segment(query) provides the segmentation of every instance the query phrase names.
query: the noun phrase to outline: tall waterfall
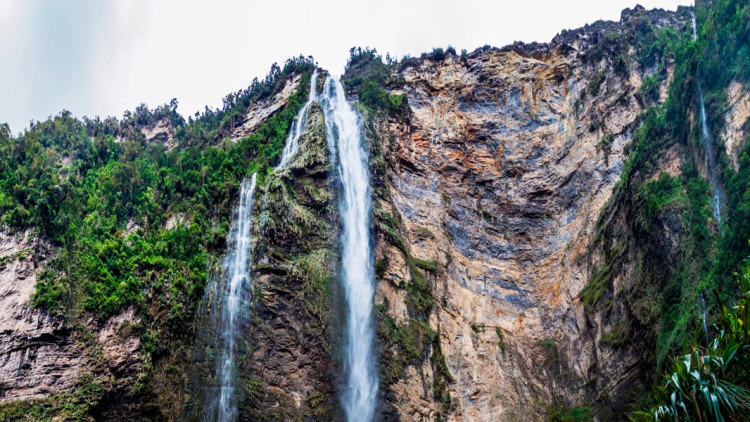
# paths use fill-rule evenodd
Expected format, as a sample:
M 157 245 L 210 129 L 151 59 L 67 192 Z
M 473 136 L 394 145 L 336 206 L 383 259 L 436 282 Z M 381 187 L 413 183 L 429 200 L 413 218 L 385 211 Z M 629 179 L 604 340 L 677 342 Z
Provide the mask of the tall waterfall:
M 205 420 L 234 421 L 237 417 L 237 406 L 235 390 L 235 345 L 238 324 L 248 308 L 250 287 L 249 279 L 251 238 L 250 234 L 253 199 L 256 183 L 256 175 L 254 172 L 250 180 L 243 180 L 241 186 L 240 200 L 233 218 L 228 239 L 227 253 L 223 263 L 225 275 L 222 279 L 219 292 L 219 332 L 222 347 L 217 361 L 216 376 L 219 386 L 218 394 L 214 394 L 204 413 Z
M 705 145 L 705 158 L 708 175 L 712 193 L 711 207 L 721 231 L 722 218 L 724 205 L 724 194 L 720 182 L 719 171 L 717 166 L 709 131 L 708 128 L 703 94 L 701 86 L 696 75 L 696 81 L 698 88 L 702 137 Z M 693 12 L 692 19 L 693 40 L 697 42 L 697 33 L 695 16 Z
M 356 112 L 346 100 L 342 84 L 337 78 L 327 77 L 320 101 L 324 110 L 327 140 L 333 156 L 337 155 L 336 166 L 342 189 L 339 206 L 343 232 L 341 236 L 342 262 L 341 276 L 348 306 L 344 349 L 345 387 L 342 396 L 342 403 L 348 421 L 372 421 L 375 411 L 378 382 L 373 351 L 373 314 L 374 280 L 369 231 L 369 216 L 371 207 L 368 162 L 368 155 L 362 144 L 360 120 Z

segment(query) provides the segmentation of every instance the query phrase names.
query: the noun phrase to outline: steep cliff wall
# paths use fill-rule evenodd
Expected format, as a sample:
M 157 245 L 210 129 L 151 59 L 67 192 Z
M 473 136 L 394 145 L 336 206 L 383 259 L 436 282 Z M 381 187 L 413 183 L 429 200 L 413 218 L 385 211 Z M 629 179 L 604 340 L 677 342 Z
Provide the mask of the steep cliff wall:
M 268 418 L 278 420 L 332 420 L 337 413 L 337 398 L 334 390 L 336 369 L 332 306 L 335 296 L 337 267 L 338 219 L 335 181 L 326 139 L 323 112 L 315 102 L 309 109 L 305 130 L 300 141 L 298 152 L 286 168 L 269 177 L 264 197 L 255 204 L 259 216 L 256 222 L 253 277 L 254 291 L 253 326 L 247 334 L 251 343 L 246 362 L 250 393 L 247 413 L 251 419 Z
M 392 415 L 405 419 L 525 420 L 542 417 L 553 407 L 597 403 L 603 416 L 610 407 L 618 413 L 631 385 L 643 375 L 641 343 L 621 348 L 622 337 L 632 335 L 620 298 L 606 297 L 606 310 L 588 309 L 580 294 L 593 279 L 606 277 L 613 260 L 623 261 L 629 267 L 610 280 L 616 293 L 626 287 L 639 255 L 628 233 L 609 233 L 606 245 L 597 247 L 597 220 L 622 172 L 639 114 L 648 102 L 637 94 L 646 73 L 634 54 L 642 22 L 684 31 L 689 12 L 649 14 L 640 9 L 624 12 L 621 23 L 600 24 L 563 34 L 548 45 L 516 45 L 501 50 L 488 49 L 463 56 L 448 54 L 441 58 L 403 62 L 392 69 L 391 95 L 407 94 L 409 110 L 405 113 L 378 113 L 370 119 L 385 164 L 381 177 L 383 195 L 376 213 L 380 220 L 376 259 L 380 277 L 377 302 L 382 304 L 381 337 L 387 352 L 380 361 L 388 386 L 384 400 Z M 402 360 L 403 368 L 393 368 L 389 361 L 409 353 L 394 337 L 414 335 L 417 346 L 426 346 L 412 359 Z M 418 285 L 426 277 L 435 306 L 421 308 L 409 286 Z M 679 234 L 679 220 L 665 223 L 665 238 Z M 656 101 L 664 99 L 670 75 L 661 80 Z M 436 331 L 440 344 L 421 341 L 429 329 Z M 679 173 L 679 166 L 667 160 L 659 167 Z M 449 375 L 442 374 L 434 356 L 445 362 Z M 679 164 L 681 151 L 675 149 L 669 153 Z M 438 378 L 448 379 L 447 394 L 439 390 L 446 388 Z M 674 238 L 664 254 L 675 250 Z M 356 67 L 348 77 L 357 78 Z

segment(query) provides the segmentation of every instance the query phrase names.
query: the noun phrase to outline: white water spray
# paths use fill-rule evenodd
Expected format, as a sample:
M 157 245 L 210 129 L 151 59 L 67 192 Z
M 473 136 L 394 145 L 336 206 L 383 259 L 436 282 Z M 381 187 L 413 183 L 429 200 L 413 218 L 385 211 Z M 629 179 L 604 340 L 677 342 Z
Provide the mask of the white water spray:
M 711 207 L 720 229 L 723 230 L 721 227 L 724 204 L 724 196 L 720 181 L 718 169 L 708 128 L 703 94 L 701 86 L 696 75 L 696 83 L 698 88 L 701 124 L 701 131 L 705 147 L 705 158 L 708 175 L 712 193 Z M 697 33 L 695 16 L 693 12 L 692 17 L 692 22 L 693 40 L 697 42 Z
M 251 239 L 250 234 L 253 198 L 256 184 L 256 174 L 254 173 L 249 181 L 243 180 L 241 185 L 240 200 L 230 230 L 226 256 L 223 263 L 225 271 L 225 282 L 222 286 L 220 304 L 220 332 L 223 345 L 217 364 L 216 372 L 220 393 L 209 406 L 206 413 L 207 420 L 216 420 L 224 422 L 236 420 L 237 414 L 237 407 L 235 389 L 235 347 L 238 321 L 242 318 L 249 301 L 250 284 L 249 280 Z
M 298 114 L 290 129 L 282 155 L 280 162 L 275 169 L 277 170 L 284 169 L 290 162 L 297 150 L 299 141 L 304 130 L 304 126 L 307 118 L 307 112 L 311 104 L 316 98 L 317 70 L 312 73 L 310 84 L 310 89 L 307 102 L 305 104 Z
M 706 340 L 706 344 L 710 343 L 709 342 L 708 332 L 707 317 L 707 308 L 705 298 L 705 296 L 702 292 L 700 295 L 701 306 L 702 320 L 704 333 Z
M 341 238 L 342 258 L 342 280 L 348 304 L 344 363 L 345 371 L 345 387 L 341 397 L 347 421 L 370 422 L 374 417 L 378 385 L 373 350 L 373 314 L 374 280 L 369 232 L 369 217 L 371 205 L 368 163 L 367 153 L 362 145 L 360 120 L 356 112 L 346 100 L 342 84 L 338 79 L 327 77 L 320 100 L 324 110 L 327 140 L 333 156 L 338 152 L 337 171 L 342 187 L 340 203 L 340 213 L 343 230 Z

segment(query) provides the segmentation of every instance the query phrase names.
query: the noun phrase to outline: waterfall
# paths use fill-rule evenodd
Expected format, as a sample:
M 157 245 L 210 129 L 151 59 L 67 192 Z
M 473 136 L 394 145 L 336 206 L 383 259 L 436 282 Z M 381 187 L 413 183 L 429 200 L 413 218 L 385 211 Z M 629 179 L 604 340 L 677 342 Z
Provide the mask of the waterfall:
M 346 100 L 342 84 L 338 79 L 328 76 L 320 99 L 324 112 L 328 145 L 335 160 L 338 176 L 341 183 L 340 214 L 343 231 L 341 237 L 342 263 L 341 276 L 348 306 L 344 350 L 345 383 L 341 399 L 347 420 L 369 422 L 374 418 L 378 383 L 373 351 L 373 341 L 374 335 L 373 316 L 374 279 L 369 232 L 369 217 L 371 205 L 368 163 L 368 154 L 362 144 L 360 120 L 356 112 Z
M 717 222 L 721 231 L 721 227 L 724 204 L 724 196 L 720 182 L 719 171 L 717 166 L 709 131 L 708 128 L 702 89 L 696 74 L 696 83 L 698 88 L 701 126 L 701 132 L 705 147 L 705 158 L 708 175 L 712 193 L 711 206 L 714 216 Z M 697 33 L 695 16 L 693 12 L 692 17 L 692 22 L 693 40 L 697 42 Z
M 710 343 L 709 342 L 708 332 L 707 317 L 707 308 L 705 299 L 705 295 L 701 292 L 700 297 L 701 304 L 702 320 L 703 327 L 705 338 L 706 336 L 706 344 Z
M 282 155 L 281 159 L 275 170 L 284 169 L 290 162 L 297 150 L 299 140 L 303 132 L 308 110 L 311 104 L 316 99 L 317 70 L 315 70 L 311 76 L 310 89 L 307 102 L 305 104 L 298 114 L 290 129 Z
M 316 68 L 311 76 L 310 87 L 307 101 L 298 113 L 290 128 L 285 144 L 279 164 L 275 167 L 274 171 L 282 170 L 288 166 L 295 154 L 298 148 L 299 141 L 304 131 L 304 126 L 307 119 L 307 112 L 312 102 L 316 100 L 316 90 L 318 73 Z M 263 198 L 261 212 L 261 233 L 266 221 L 266 216 L 268 189 L 266 189 Z
M 702 89 L 699 83 L 698 88 L 700 107 L 701 129 L 705 147 L 705 156 L 710 185 L 712 190 L 712 196 L 711 205 L 714 216 L 721 228 L 723 209 L 723 192 L 720 184 L 720 180 L 710 135 L 708 129 Z
M 237 407 L 235 389 L 235 349 L 237 326 L 243 316 L 249 302 L 250 285 L 249 280 L 251 239 L 250 234 L 253 197 L 256 184 L 256 174 L 254 173 L 249 181 L 243 180 L 241 184 L 240 200 L 233 218 L 228 238 L 227 253 L 223 262 L 224 274 L 220 290 L 218 317 L 219 332 L 222 348 L 217 360 L 216 377 L 219 387 L 219 392 L 211 397 L 204 412 L 205 420 L 232 421 L 237 418 Z

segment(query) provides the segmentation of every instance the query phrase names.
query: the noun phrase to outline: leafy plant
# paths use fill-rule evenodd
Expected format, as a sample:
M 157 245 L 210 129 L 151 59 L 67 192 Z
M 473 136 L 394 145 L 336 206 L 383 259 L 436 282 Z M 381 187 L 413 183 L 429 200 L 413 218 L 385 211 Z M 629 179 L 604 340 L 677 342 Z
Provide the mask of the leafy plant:
M 740 282 L 742 294 L 736 305 L 730 309 L 721 303 L 720 328 L 718 336 L 712 340 L 708 346 L 700 346 L 695 339 L 687 354 L 673 358 L 669 373 L 665 376 L 666 384 L 658 387 L 656 395 L 658 404 L 649 411 L 640 411 L 635 414 L 641 418 L 654 420 L 721 421 L 750 420 L 750 334 L 746 325 L 750 317 L 750 267 Z

